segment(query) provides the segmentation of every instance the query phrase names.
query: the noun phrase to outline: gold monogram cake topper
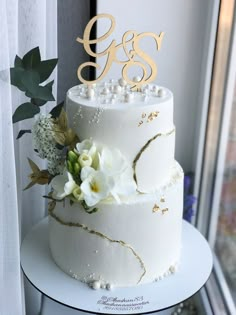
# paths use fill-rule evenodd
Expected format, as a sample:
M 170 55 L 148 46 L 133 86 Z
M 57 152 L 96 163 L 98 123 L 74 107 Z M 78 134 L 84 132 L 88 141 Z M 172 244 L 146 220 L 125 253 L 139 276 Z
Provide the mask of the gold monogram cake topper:
M 109 14 L 99 14 L 90 20 L 85 29 L 82 39 L 78 37 L 76 41 L 83 44 L 86 52 L 91 56 L 97 58 L 108 55 L 106 61 L 104 68 L 99 76 L 96 80 L 88 81 L 83 78 L 82 71 L 85 67 L 92 67 L 100 69 L 100 65 L 94 62 L 86 62 L 80 65 L 77 71 L 77 74 L 80 81 L 88 85 L 96 83 L 105 78 L 113 63 L 113 62 L 123 64 L 122 71 L 122 77 L 132 88 L 132 90 L 139 90 L 143 84 L 146 84 L 154 80 L 157 74 L 157 66 L 153 59 L 141 49 L 139 44 L 141 39 L 145 37 L 150 37 L 154 39 L 156 44 L 156 49 L 160 50 L 164 34 L 162 31 L 159 35 L 150 32 L 146 32 L 138 34 L 136 31 L 130 30 L 124 33 L 121 44 L 116 44 L 116 40 L 113 39 L 108 47 L 104 50 L 100 52 L 95 52 L 91 49 L 91 45 L 97 44 L 107 39 L 113 32 L 115 28 L 115 20 L 113 16 Z M 100 37 L 95 39 L 90 39 L 91 30 L 95 23 L 102 18 L 110 19 L 111 25 L 107 32 Z M 128 70 L 134 66 L 142 68 L 142 77 L 129 78 L 128 74 Z M 122 48 L 127 58 L 126 60 L 119 60 L 117 56 L 118 50 Z M 144 60 L 143 64 L 140 60 L 140 58 Z M 130 49 L 127 47 L 133 47 Z

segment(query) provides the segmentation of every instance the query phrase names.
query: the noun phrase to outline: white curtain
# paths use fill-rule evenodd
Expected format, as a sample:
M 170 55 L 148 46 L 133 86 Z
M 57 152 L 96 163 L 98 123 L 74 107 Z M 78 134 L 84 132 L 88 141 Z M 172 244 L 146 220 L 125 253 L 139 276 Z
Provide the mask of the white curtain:
M 42 59 L 57 58 L 57 0 L 0 0 L 0 117 L 0 315 L 20 315 L 25 314 L 25 308 L 28 315 L 39 315 L 41 297 L 33 287 L 26 283 L 25 296 L 20 265 L 20 243 L 27 232 L 31 229 L 32 225 L 38 222 L 45 214 L 45 200 L 41 197 L 44 193 L 43 189 L 38 186 L 23 192 L 23 188 L 27 185 L 30 170 L 27 164 L 27 156 L 42 166 L 42 161 L 38 161 L 32 149 L 31 138 L 28 134 L 16 141 L 16 137 L 20 129 L 30 129 L 32 121 L 24 121 L 12 126 L 12 115 L 16 107 L 25 101 L 23 93 L 10 86 L 9 68 L 13 65 L 15 55 L 23 56 L 26 52 L 39 45 Z M 56 71 L 53 75 L 54 82 L 54 96 L 56 96 Z M 54 105 L 49 103 L 48 107 Z

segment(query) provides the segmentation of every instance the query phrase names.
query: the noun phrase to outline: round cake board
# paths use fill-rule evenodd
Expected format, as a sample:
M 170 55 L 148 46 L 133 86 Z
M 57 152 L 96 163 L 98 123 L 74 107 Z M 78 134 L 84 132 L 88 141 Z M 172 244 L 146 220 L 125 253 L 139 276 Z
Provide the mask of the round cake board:
M 21 264 L 24 274 L 33 285 L 45 295 L 55 301 L 72 308 L 91 313 L 112 314 L 127 314 L 152 313 L 175 305 L 185 300 L 197 292 L 206 282 L 211 272 L 213 263 L 212 254 L 209 246 L 207 242 L 197 229 L 185 221 L 183 221 L 181 263 L 179 269 L 176 273 L 166 277 L 160 281 L 127 288 L 115 288 L 111 291 L 103 290 L 93 290 L 88 285 L 74 279 L 69 276 L 59 269 L 52 259 L 50 252 L 48 241 L 48 218 L 45 218 L 35 226 L 25 238 L 21 247 Z

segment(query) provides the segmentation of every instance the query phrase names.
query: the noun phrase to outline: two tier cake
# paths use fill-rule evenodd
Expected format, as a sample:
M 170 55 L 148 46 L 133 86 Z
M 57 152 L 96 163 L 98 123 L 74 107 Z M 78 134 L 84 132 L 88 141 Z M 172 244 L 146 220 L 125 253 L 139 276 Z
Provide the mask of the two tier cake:
M 78 189 L 71 193 L 72 198 L 57 202 L 56 207 L 50 212 L 49 231 L 50 248 L 54 261 L 62 270 L 76 279 L 88 283 L 93 289 L 132 286 L 159 280 L 175 271 L 180 260 L 183 199 L 183 171 L 174 158 L 175 138 L 175 127 L 173 123 L 173 95 L 168 89 L 152 84 L 148 84 L 134 92 L 124 80 L 120 79 L 91 85 L 81 84 L 70 89 L 67 94 L 66 109 L 70 126 L 80 138 L 68 160 L 72 175 L 76 167 L 79 174 L 77 181 L 75 176 L 64 181 L 65 186 L 74 183 Z M 55 199 L 63 199 L 56 178 L 52 181 Z

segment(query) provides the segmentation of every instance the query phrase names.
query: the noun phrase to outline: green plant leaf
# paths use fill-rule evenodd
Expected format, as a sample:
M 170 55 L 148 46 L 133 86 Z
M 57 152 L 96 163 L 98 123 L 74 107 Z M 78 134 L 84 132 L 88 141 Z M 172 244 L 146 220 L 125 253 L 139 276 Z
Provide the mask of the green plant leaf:
M 31 103 L 32 103 L 38 106 L 42 106 L 46 104 L 48 102 L 46 100 L 42 100 L 37 98 L 31 98 Z
M 31 103 L 27 102 L 20 105 L 16 110 L 13 115 L 13 123 L 34 117 L 34 115 L 38 114 L 40 111 L 39 107 Z
M 21 78 L 22 80 L 22 74 L 23 74 L 25 70 L 22 68 L 18 67 L 16 68 L 10 68 L 10 74 L 11 80 L 11 84 L 15 86 L 19 89 L 24 92 L 26 91 L 25 85 L 23 84 Z
M 33 93 L 29 91 L 26 91 L 25 95 L 30 98 L 34 99 L 34 98 L 43 100 L 48 101 L 53 101 L 55 100 L 53 95 L 49 88 L 46 86 L 38 86 L 37 89 L 34 90 Z
M 32 70 L 27 70 L 23 72 L 22 71 L 21 78 L 21 82 L 25 88 L 26 92 L 30 92 L 32 95 L 35 94 L 39 86 L 39 74 L 36 72 Z
M 57 57 L 56 59 L 51 59 L 43 61 L 41 61 L 38 65 L 35 70 L 39 73 L 40 79 L 40 83 L 41 83 L 48 79 L 51 74 L 56 66 L 58 61 Z
M 27 133 L 31 133 L 31 130 L 29 129 L 27 130 L 20 130 L 16 139 L 20 139 L 23 135 Z
M 16 55 L 14 63 L 14 65 L 17 69 L 17 67 L 23 68 L 23 63 L 21 58 L 17 55 Z
M 42 106 L 47 103 L 47 100 L 43 100 L 38 98 L 32 98 L 31 101 L 32 103 L 37 105 L 38 106 Z M 52 93 L 52 88 L 54 81 L 55 80 L 51 81 L 44 86 L 47 87 Z
M 53 119 L 54 118 L 58 118 L 60 115 L 62 109 L 64 105 L 64 102 L 62 102 L 60 103 L 53 108 L 50 112 L 50 113 Z
M 40 63 L 41 59 L 39 47 L 35 47 L 25 54 L 22 60 L 24 68 L 27 69 L 35 69 Z

